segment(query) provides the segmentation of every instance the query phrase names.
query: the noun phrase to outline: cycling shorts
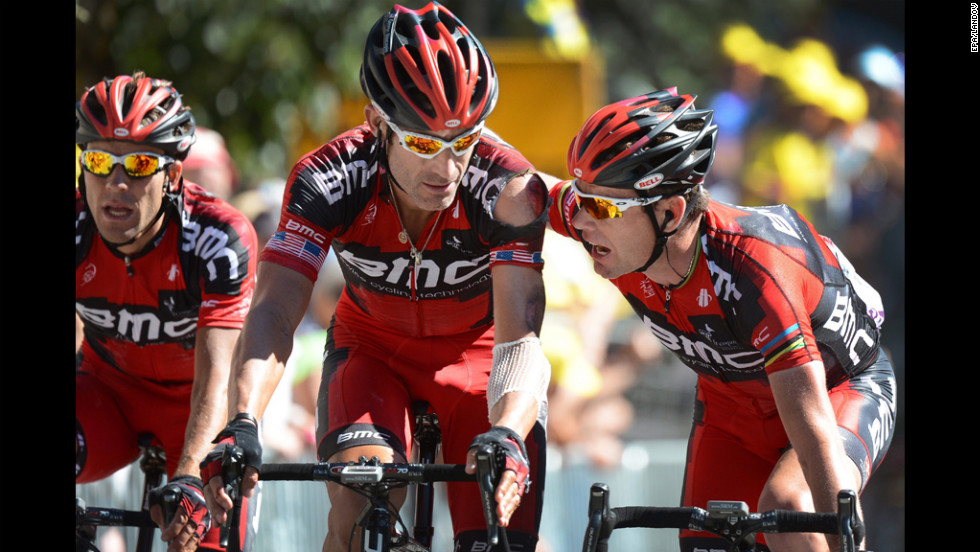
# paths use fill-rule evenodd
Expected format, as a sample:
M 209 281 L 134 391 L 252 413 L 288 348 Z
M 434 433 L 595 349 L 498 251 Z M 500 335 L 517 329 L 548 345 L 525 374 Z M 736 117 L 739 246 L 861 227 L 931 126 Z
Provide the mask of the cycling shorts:
M 791 447 L 778 414 L 762 418 L 750 402 L 738 402 L 723 392 L 723 385 L 709 385 L 703 380 L 699 380 L 694 423 L 689 444 L 682 501 L 682 505 L 705 508 L 708 500 L 734 500 L 746 502 L 751 512 L 756 512 L 760 495 L 779 458 Z M 860 492 L 884 458 L 893 437 L 896 411 L 895 379 L 892 365 L 881 351 L 876 361 L 861 373 L 829 390 L 829 396 L 834 410 L 845 452 L 860 470 L 862 479 Z M 687 552 L 707 547 L 712 540 L 708 534 L 681 530 L 681 551 Z M 758 543 L 764 543 L 764 537 L 759 534 Z
M 76 457 L 76 484 L 90 483 L 103 479 L 132 463 L 139 457 L 138 436 L 144 432 L 154 435 L 154 444 L 163 448 L 166 458 L 167 479 L 173 476 L 183 450 L 186 427 L 190 411 L 191 383 L 159 384 L 129 375 L 103 363 L 84 358 L 76 369 L 75 395 L 76 421 L 76 438 L 80 449 Z M 251 551 L 254 541 L 260 490 L 258 486 L 252 497 L 243 499 L 240 534 L 243 551 Z M 199 550 L 225 550 L 219 546 L 219 526 L 214 523 L 212 528 L 201 540 Z
M 494 342 L 492 326 L 456 335 L 419 338 L 381 332 L 368 321 L 359 319 L 355 322 L 334 323 L 328 331 L 326 356 L 318 401 L 317 422 L 318 459 L 325 462 L 338 451 L 361 445 L 380 445 L 393 449 L 397 457 L 410 458 L 414 420 L 411 408 L 413 401 L 424 400 L 437 415 L 441 432 L 442 461 L 451 464 L 464 464 L 469 446 L 474 437 L 489 430 L 486 394 Z M 525 441 L 530 463 L 532 485 L 511 520 L 507 533 L 520 533 L 525 542 L 536 543 L 543 499 L 546 448 L 544 429 L 537 424 Z M 448 503 L 456 538 L 465 532 L 482 530 L 485 538 L 486 528 L 477 487 L 471 482 L 447 483 Z

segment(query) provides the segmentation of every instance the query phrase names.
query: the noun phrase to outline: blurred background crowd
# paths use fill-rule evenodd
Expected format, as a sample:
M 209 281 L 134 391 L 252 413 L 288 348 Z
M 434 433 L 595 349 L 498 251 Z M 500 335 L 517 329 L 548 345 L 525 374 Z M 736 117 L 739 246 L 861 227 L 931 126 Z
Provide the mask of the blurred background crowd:
M 564 159 L 569 141 L 585 118 L 604 103 L 671 86 L 698 95 L 697 106 L 713 108 L 720 129 L 717 157 L 706 183 L 714 199 L 745 205 L 786 203 L 805 214 L 821 232 L 832 238 L 885 301 L 885 345 L 894 362 L 899 388 L 897 431 L 889 455 L 865 492 L 866 516 L 879 527 L 869 549 L 904 551 L 905 481 L 904 219 L 905 135 L 904 6 L 902 2 L 804 0 L 727 2 L 719 0 L 444 0 L 479 37 L 493 57 L 501 82 L 500 101 L 487 123 L 544 171 L 566 178 Z M 203 128 L 185 166 L 185 176 L 231 202 L 252 219 L 262 244 L 276 228 L 285 176 L 298 157 L 360 121 L 364 101 L 357 78 L 366 31 L 392 4 L 377 0 L 283 0 L 279 2 L 76 0 L 76 96 L 103 77 L 140 71 L 173 81 Z M 593 273 L 590 261 L 572 240 L 545 239 L 548 306 L 542 338 L 553 365 L 549 429 L 555 462 L 614 470 L 621 464 L 624 445 L 636 440 L 685 438 L 690 430 L 695 377 L 641 327 L 617 290 Z M 314 411 L 326 325 L 343 282 L 332 258 L 325 267 L 282 383 L 264 424 L 268 461 L 312 459 Z M 400 2 L 415 9 L 425 2 Z

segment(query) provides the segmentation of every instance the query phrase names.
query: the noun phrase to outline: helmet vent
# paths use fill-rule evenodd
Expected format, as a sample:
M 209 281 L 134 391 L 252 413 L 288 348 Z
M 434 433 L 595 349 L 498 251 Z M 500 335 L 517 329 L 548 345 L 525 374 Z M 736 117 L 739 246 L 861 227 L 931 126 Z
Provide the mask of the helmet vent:
M 459 97 L 453 64 L 446 53 L 440 51 L 437 56 L 437 65 L 441 77 L 443 89 L 451 110 L 455 111 L 457 107 L 456 104 Z
M 692 120 L 694 121 L 678 122 L 675 126 L 681 130 L 687 132 L 699 131 L 705 126 L 705 122 L 702 120 Z

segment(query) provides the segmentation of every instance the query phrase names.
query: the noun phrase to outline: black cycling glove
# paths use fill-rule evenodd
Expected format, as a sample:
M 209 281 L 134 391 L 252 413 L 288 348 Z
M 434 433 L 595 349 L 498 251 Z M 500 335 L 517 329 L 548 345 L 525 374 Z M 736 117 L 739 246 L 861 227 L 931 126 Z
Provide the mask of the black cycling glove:
M 495 452 L 495 462 L 498 467 L 498 473 L 502 474 L 504 470 L 510 470 L 516 473 L 519 487 L 519 495 L 527 492 L 531 482 L 529 476 L 530 468 L 525 445 L 522 438 L 512 429 L 502 426 L 494 426 L 487 432 L 476 436 L 471 443 L 470 448 L 476 447 L 487 444 L 492 445 Z
M 199 538 L 203 538 L 204 534 L 211 528 L 211 517 L 203 493 L 203 483 L 201 479 L 190 475 L 182 475 L 174 478 L 165 485 L 151 490 L 148 498 L 150 506 L 159 505 L 163 506 L 163 496 L 167 489 L 175 490 L 180 493 L 179 506 L 183 508 L 191 521 L 196 524 L 196 532 Z M 167 525 L 171 522 L 170 516 L 165 514 Z
M 242 449 L 245 465 L 260 469 L 262 462 L 262 448 L 259 441 L 257 421 L 250 414 L 239 414 L 222 430 L 212 442 L 218 446 L 211 450 L 200 463 L 202 478 L 206 484 L 215 475 L 221 475 L 221 468 L 223 453 L 227 446 L 234 445 Z

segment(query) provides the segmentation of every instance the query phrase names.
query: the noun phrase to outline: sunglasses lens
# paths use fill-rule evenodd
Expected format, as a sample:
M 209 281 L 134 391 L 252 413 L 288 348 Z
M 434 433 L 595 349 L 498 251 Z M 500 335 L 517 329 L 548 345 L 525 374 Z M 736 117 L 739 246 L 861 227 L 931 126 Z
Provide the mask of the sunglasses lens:
M 440 141 L 413 135 L 406 135 L 404 138 L 405 145 L 413 152 L 423 155 L 433 155 L 439 152 L 442 148 L 442 142 Z
M 456 153 L 460 153 L 471 147 L 475 143 L 478 141 L 482 133 L 482 128 L 481 130 L 460 138 L 453 143 L 453 148 Z
M 611 203 L 602 199 L 586 197 L 582 197 L 576 194 L 576 199 L 579 207 L 585 209 L 590 215 L 596 219 L 601 220 L 612 218 L 617 218 L 622 216 L 622 211 L 617 207 Z
M 106 176 L 111 172 L 113 165 L 113 160 L 111 156 L 103 152 L 95 151 L 84 151 L 82 157 L 83 163 L 86 169 L 92 173 L 101 176 Z
M 131 154 L 124 157 L 124 167 L 127 174 L 132 177 L 139 178 L 147 177 L 157 172 L 160 161 L 159 157 L 143 154 Z
M 127 175 L 134 178 L 143 178 L 153 175 L 159 170 L 162 158 L 153 154 L 134 153 L 122 157 L 124 169 Z M 116 160 L 111 154 L 97 150 L 83 151 L 82 162 L 88 171 L 99 176 L 106 176 L 110 174 L 115 166 Z

